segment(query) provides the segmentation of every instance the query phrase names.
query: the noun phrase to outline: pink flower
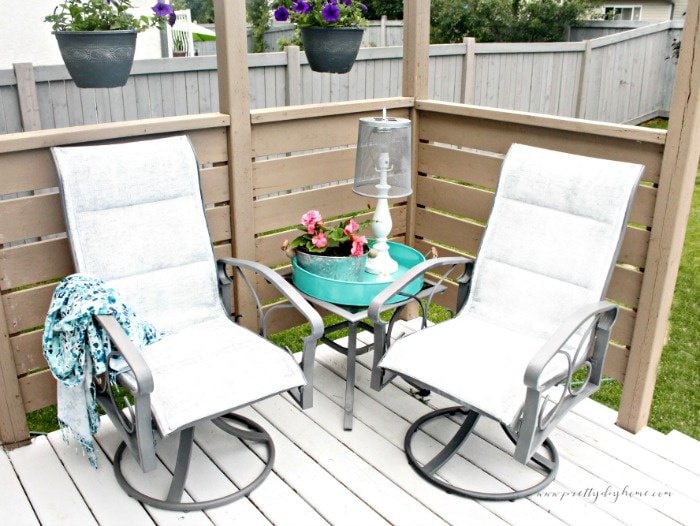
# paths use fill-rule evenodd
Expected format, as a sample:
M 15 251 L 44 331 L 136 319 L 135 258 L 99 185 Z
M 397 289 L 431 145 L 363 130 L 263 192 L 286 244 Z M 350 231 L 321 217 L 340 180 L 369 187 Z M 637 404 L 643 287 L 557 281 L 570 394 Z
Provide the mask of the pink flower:
M 322 218 L 319 211 L 315 210 L 310 210 L 304 214 L 301 219 L 301 223 L 306 227 L 309 234 L 313 234 L 315 232 L 316 224 L 322 221 Z
M 320 249 L 326 247 L 328 242 L 326 236 L 324 232 L 319 232 L 318 234 L 312 237 L 312 243 L 315 247 Z
M 364 236 L 353 236 L 352 239 L 351 256 L 359 257 L 363 255 L 364 251 L 364 246 L 367 242 L 366 237 Z
M 356 232 L 359 228 L 359 224 L 353 219 L 350 219 L 344 229 L 344 234 L 349 236 Z

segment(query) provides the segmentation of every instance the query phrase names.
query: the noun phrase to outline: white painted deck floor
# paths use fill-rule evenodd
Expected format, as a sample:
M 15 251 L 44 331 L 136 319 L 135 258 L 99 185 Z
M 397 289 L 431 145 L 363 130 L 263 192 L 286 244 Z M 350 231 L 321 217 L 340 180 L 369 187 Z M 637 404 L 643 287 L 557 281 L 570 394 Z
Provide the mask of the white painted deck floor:
M 514 502 L 493 503 L 474 501 L 450 495 L 422 480 L 409 466 L 402 451 L 404 435 L 411 422 L 434 407 L 452 405 L 435 394 L 425 404 L 409 395 L 407 386 L 399 381 L 378 393 L 369 389 L 370 354 L 358 359 L 354 431 L 342 431 L 345 357 L 324 346 L 317 351 L 314 408 L 303 413 L 288 395 L 274 397 L 240 412 L 262 424 L 272 435 L 278 452 L 272 475 L 246 499 L 207 512 L 175 513 L 144 506 L 126 496 L 116 483 L 109 463 L 119 442 L 115 431 L 105 419 L 97 437 L 100 447 L 100 470 L 93 470 L 73 444 L 66 446 L 58 432 L 36 438 L 31 445 L 7 453 L 0 451 L 0 525 L 83 525 L 202 524 L 285 525 L 316 524 L 350 525 L 531 524 L 540 526 L 554 524 L 700 525 L 700 443 L 676 432 L 665 435 L 648 428 L 633 436 L 614 425 L 615 412 L 590 400 L 582 403 L 564 419 L 552 436 L 562 458 L 557 479 L 541 494 Z M 188 494 L 198 498 L 211 498 L 233 484 L 247 483 L 260 466 L 257 448 L 248 449 L 209 424 L 198 427 Z M 488 490 L 503 488 L 503 480 L 523 479 L 522 470 L 502 452 L 505 440 L 497 426 L 482 418 L 459 455 L 444 467 L 440 474 L 453 483 L 470 482 Z M 147 478 L 156 482 L 173 463 L 177 444 L 166 439 L 160 449 L 161 466 Z M 445 429 L 431 428 L 419 438 L 423 449 L 434 452 L 448 437 Z

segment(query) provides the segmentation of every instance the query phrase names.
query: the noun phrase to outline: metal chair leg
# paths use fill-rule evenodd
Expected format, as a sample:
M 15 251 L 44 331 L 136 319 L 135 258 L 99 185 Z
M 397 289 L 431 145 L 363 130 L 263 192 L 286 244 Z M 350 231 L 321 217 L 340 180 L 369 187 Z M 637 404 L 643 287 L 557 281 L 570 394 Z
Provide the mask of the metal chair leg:
M 269 434 L 257 423 L 247 418 L 233 413 L 211 420 L 215 425 L 227 433 L 242 440 L 265 443 L 268 451 L 267 460 L 261 473 L 248 485 L 234 492 L 215 499 L 197 502 L 181 502 L 190 461 L 194 437 L 194 428 L 188 428 L 180 432 L 180 438 L 177 459 L 167 497 L 162 499 L 147 495 L 135 489 L 125 478 L 122 472 L 121 465 L 123 454 L 126 449 L 126 443 L 122 442 L 116 451 L 113 467 L 116 479 L 124 491 L 133 498 L 145 504 L 158 508 L 175 511 L 192 511 L 208 509 L 224 505 L 246 496 L 260 485 L 272 470 L 275 458 L 275 451 L 274 444 Z M 242 428 L 232 424 L 231 421 L 246 426 Z
M 547 438 L 542 445 L 549 453 L 550 459 L 537 454 L 533 455 L 531 461 L 541 468 L 542 480 L 534 485 L 523 489 L 516 489 L 510 492 L 494 493 L 481 492 L 452 485 L 437 476 L 437 472 L 443 466 L 457 453 L 461 446 L 473 431 L 474 426 L 481 415 L 477 412 L 459 407 L 453 407 L 434 411 L 425 415 L 412 424 L 405 436 L 404 447 L 409 464 L 424 479 L 450 493 L 478 500 L 501 501 L 510 501 L 529 496 L 541 490 L 553 481 L 556 475 L 559 464 L 558 452 L 552 442 Z M 441 417 L 450 417 L 458 414 L 466 415 L 464 420 L 457 432 L 438 454 L 425 464 L 421 464 L 416 458 L 412 449 L 412 440 L 415 434 L 428 422 Z M 510 440 L 515 444 L 516 439 L 505 426 L 501 426 Z

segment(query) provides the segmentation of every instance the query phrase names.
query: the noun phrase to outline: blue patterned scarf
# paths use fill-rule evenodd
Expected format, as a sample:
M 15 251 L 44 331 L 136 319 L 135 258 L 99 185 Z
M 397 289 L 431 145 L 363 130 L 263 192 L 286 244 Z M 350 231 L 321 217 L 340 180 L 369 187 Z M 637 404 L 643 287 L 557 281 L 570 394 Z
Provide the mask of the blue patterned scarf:
M 99 416 L 96 409 L 95 392 L 92 378 L 107 371 L 106 357 L 111 349 L 110 340 L 105 330 L 96 324 L 93 315 L 113 315 L 136 346 L 140 348 L 159 339 L 161 335 L 153 326 L 138 317 L 129 307 L 119 300 L 114 290 L 106 286 L 102 280 L 84 275 L 74 274 L 64 279 L 55 289 L 45 323 L 43 338 L 43 352 L 53 374 L 58 381 L 57 392 L 59 425 L 63 431 L 64 440 L 68 442 L 67 430 L 71 431 L 83 448 L 92 466 L 97 467 L 97 458 L 92 437 L 99 428 Z

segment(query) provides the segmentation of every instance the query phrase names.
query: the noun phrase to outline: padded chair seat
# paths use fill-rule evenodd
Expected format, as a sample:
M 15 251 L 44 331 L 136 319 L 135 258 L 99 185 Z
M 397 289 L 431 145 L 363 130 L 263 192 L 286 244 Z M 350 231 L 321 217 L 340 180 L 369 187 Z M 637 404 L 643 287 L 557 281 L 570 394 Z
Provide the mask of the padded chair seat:
M 461 315 L 395 341 L 381 361 L 379 366 L 418 380 L 435 391 L 461 404 L 465 403 L 480 412 L 505 423 L 511 423 L 519 416 L 526 394 L 524 376 L 528 363 L 546 340 L 498 326 L 467 314 Z M 543 373 L 542 379 L 548 379 L 566 370 L 563 360 L 553 360 Z
M 151 395 L 151 405 L 154 418 L 162 435 L 167 435 L 206 416 L 216 416 L 274 394 L 306 384 L 300 368 L 289 354 L 250 331 L 232 322 L 223 314 L 189 326 L 176 333 L 168 335 L 143 349 L 143 356 L 153 375 L 154 389 Z

